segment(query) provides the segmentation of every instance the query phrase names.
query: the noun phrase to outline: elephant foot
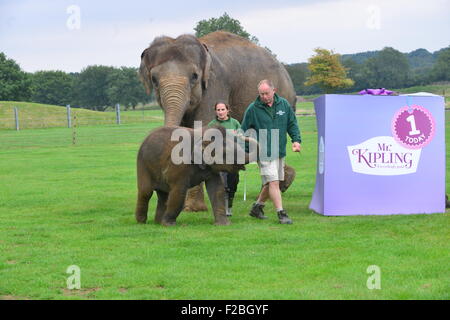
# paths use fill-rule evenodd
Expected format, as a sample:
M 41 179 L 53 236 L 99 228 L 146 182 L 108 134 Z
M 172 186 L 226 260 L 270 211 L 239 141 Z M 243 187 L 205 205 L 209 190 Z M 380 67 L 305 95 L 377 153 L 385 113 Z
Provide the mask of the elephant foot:
M 176 220 L 165 220 L 163 219 L 161 223 L 164 226 L 175 226 L 176 224 Z
M 201 204 L 189 203 L 191 204 L 186 204 L 183 210 L 184 211 L 191 212 L 208 211 L 206 204 Z
M 136 215 L 136 220 L 138 224 L 146 224 L 147 220 L 147 217 L 142 215 Z
M 226 218 L 224 219 L 216 220 L 215 223 L 215 225 L 222 226 L 226 226 L 231 224 L 231 222 Z
M 203 183 L 201 184 L 190 189 L 189 189 L 185 199 L 184 207 L 184 211 L 196 212 L 201 211 L 206 211 L 208 210 L 206 204 L 204 200 L 203 185 Z

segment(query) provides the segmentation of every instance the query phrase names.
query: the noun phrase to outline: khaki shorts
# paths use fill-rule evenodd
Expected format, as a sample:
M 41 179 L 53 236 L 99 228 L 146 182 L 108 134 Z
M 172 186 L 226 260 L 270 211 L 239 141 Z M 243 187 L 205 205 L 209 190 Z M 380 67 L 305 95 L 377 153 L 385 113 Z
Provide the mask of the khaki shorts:
M 263 185 L 267 184 L 268 182 L 277 181 L 284 181 L 284 174 L 285 158 L 281 158 L 270 161 L 258 161 L 258 164 Z

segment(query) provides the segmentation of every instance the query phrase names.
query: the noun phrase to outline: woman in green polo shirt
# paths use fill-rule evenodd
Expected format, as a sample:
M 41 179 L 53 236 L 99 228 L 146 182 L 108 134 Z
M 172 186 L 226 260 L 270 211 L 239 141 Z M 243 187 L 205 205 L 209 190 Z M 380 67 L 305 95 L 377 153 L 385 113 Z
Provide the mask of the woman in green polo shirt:
M 234 130 L 235 134 L 240 129 L 240 125 L 239 121 L 229 116 L 230 108 L 226 103 L 221 102 L 217 102 L 215 105 L 216 118 L 209 123 L 207 127 L 211 127 L 219 125 L 224 127 L 225 129 L 229 129 Z M 239 182 L 239 173 L 232 174 L 234 173 L 221 172 L 221 175 L 224 182 L 226 194 L 225 196 L 226 212 L 227 216 L 232 216 L 232 208 L 234 196 Z

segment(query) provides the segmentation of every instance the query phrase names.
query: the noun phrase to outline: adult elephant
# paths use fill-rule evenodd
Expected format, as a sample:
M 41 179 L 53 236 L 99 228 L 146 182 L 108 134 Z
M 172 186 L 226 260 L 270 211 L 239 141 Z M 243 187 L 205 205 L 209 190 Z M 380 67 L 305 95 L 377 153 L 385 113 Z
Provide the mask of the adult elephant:
M 213 105 L 218 101 L 223 101 L 231 106 L 231 116 L 241 122 L 247 106 L 257 97 L 257 84 L 263 79 L 270 79 L 274 84 L 279 94 L 287 99 L 295 110 L 296 95 L 289 75 L 283 65 L 267 50 L 239 36 L 227 32 L 217 31 L 200 38 L 190 35 L 181 35 L 175 39 L 167 36 L 157 37 L 141 55 L 140 75 L 148 94 L 154 89 L 156 98 L 165 115 L 165 126 L 177 126 L 194 127 L 194 121 L 202 121 L 203 126 L 215 117 Z M 198 211 L 207 209 L 203 199 L 203 188 L 190 189 L 185 206 L 187 210 Z

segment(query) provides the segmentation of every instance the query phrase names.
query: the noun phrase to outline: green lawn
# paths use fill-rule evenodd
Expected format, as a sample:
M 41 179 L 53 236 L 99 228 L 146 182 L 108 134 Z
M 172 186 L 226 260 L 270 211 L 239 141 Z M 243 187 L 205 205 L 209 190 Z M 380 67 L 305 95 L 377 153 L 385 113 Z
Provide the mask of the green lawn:
M 33 129 L 18 131 L 0 129 L 0 299 L 272 299 L 450 299 L 449 214 L 337 217 L 324 217 L 307 209 L 314 186 L 317 135 L 314 117 L 299 117 L 304 142 L 301 155 L 288 152 L 287 162 L 298 170 L 296 181 L 283 197 L 285 207 L 294 222 L 293 226 L 279 225 L 271 204 L 266 206 L 267 220 L 259 221 L 248 216 L 249 209 L 260 188 L 256 165 L 250 165 L 241 176 L 231 225 L 224 227 L 214 226 L 211 212 L 190 213 L 184 212 L 180 215 L 177 226 L 169 228 L 154 224 L 152 220 L 146 225 L 138 225 L 133 218 L 136 194 L 135 159 L 140 143 L 151 128 L 161 125 L 161 121 L 124 125 L 83 126 L 76 129 L 76 145 L 72 145 L 74 131 L 66 128 Z M 81 290 L 67 290 L 67 269 L 70 265 L 78 265 L 81 271 Z M 366 270 L 372 264 L 381 268 L 381 290 L 369 290 L 366 285 L 369 275 Z M 155 194 L 150 207 L 152 219 L 156 200 Z M 247 188 L 247 201 L 243 201 L 244 184 Z M 447 126 L 447 140 L 450 133 Z

